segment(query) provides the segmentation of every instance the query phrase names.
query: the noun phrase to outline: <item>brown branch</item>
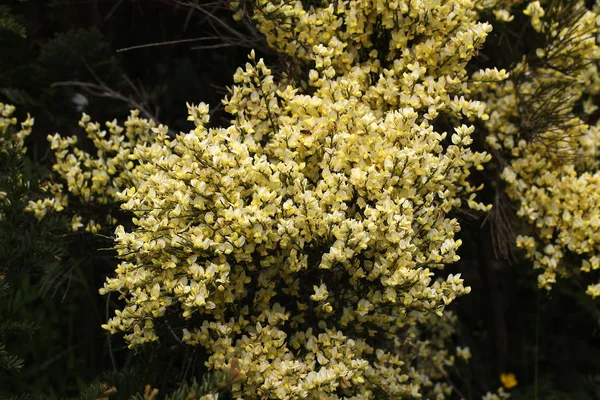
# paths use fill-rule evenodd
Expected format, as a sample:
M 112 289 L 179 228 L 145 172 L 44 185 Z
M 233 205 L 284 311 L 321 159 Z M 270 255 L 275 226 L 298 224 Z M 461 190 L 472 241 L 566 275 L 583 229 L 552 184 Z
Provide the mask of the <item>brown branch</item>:
M 123 52 L 138 49 L 152 47 L 162 46 L 167 45 L 171 45 L 183 43 L 195 42 L 209 40 L 222 40 L 224 37 L 214 36 L 208 36 L 210 37 L 195 38 L 174 40 L 137 45 L 132 46 L 123 48 L 116 50 L 116 52 Z M 230 39 L 240 40 L 236 38 L 232 38 Z

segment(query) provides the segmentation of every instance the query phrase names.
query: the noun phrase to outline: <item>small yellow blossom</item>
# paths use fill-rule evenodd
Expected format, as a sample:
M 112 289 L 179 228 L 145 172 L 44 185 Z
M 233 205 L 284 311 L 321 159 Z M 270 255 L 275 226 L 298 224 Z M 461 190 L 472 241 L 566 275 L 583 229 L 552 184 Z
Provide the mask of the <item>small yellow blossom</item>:
M 518 382 L 514 373 L 503 373 L 500 375 L 500 379 L 503 386 L 507 389 L 511 389 L 517 386 Z
M 463 360 L 467 361 L 472 357 L 470 349 L 467 347 L 457 347 L 456 349 L 456 353 L 458 357 L 462 358 Z

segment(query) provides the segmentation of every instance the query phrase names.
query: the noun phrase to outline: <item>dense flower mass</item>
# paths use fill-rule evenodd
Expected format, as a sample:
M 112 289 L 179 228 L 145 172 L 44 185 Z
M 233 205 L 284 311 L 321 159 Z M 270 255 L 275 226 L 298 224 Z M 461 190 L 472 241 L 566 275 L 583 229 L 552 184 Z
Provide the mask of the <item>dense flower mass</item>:
M 91 206 L 115 205 L 115 195 L 119 191 L 136 185 L 131 176 L 131 171 L 137 163 L 131 157 L 133 149 L 137 144 L 152 141 L 158 136 L 166 134 L 166 128 L 162 126 L 157 127 L 153 121 L 141 118 L 138 110 L 132 111 L 124 126 L 120 126 L 116 120 L 105 122 L 108 130 L 103 130 L 99 123 L 91 121 L 91 117 L 84 114 L 78 125 L 86 130 L 85 131 L 96 153 L 91 154 L 80 147 L 77 136 L 62 137 L 58 134 L 47 136 L 57 161 L 53 167 L 54 175 L 50 181 L 46 182 L 45 189 L 52 196 L 30 202 L 28 209 L 41 219 L 51 210 L 60 212 L 68 206 L 74 210 L 72 217 L 72 230 L 76 231 L 84 227 L 88 232 L 97 233 L 101 228 L 101 223 L 114 227 L 117 221 L 110 212 L 106 214 L 105 221 L 95 221 L 79 214 Z M 74 207 L 74 202 L 80 207 Z
M 384 6 L 363 2 L 347 2 L 306 9 L 298 2 L 274 4 L 260 1 L 255 4 L 256 20 L 274 48 L 294 53 L 311 67 L 306 81 L 289 76 L 277 80 L 263 62 L 254 58 L 235 74 L 235 84 L 223 105 L 233 118 L 230 127 L 207 129 L 208 105 L 189 106 L 189 118 L 196 128 L 173 139 L 165 137 L 134 147 L 132 156 L 141 163 L 130 172 L 135 185 L 118 193 L 124 209 L 133 212 L 136 230 L 116 229 L 117 250 L 123 261 L 100 292 L 120 291 L 128 303 L 104 327 L 113 333 L 123 331 L 131 347 L 158 339 L 155 324 L 174 310 L 187 322 L 181 334 L 184 342 L 207 348 L 209 367 L 224 370 L 234 358 L 246 379 L 233 388 L 237 397 L 286 398 L 363 398 L 436 396 L 441 399 L 450 391 L 446 383 L 437 382 L 453 359 L 443 344 L 451 325 L 442 312 L 455 298 L 469 292 L 459 274 L 435 278 L 434 271 L 457 261 L 459 223 L 453 215 L 461 206 L 485 212 L 490 207 L 475 201 L 476 189 L 468 181 L 471 168 L 481 169 L 491 156 L 471 150 L 473 126 L 460 123 L 461 118 L 487 118 L 484 102 L 466 99 L 460 93 L 469 78 L 464 68 L 492 27 L 478 22 L 475 4 L 469 1 L 429 2 Z M 507 73 L 490 69 L 478 72 L 472 80 L 503 80 Z M 452 132 L 438 131 L 433 124 L 440 114 L 453 122 Z M 375 49 L 381 31 L 393 35 Z
M 511 71 L 511 79 L 484 87 L 483 94 L 491 111 L 486 126 L 490 133 L 487 139 L 489 144 L 509 159 L 501 175 L 507 184 L 507 194 L 517 203 L 519 216 L 532 226 L 532 233 L 517 237 L 517 246 L 526 250 L 527 257 L 532 260 L 534 268 L 541 269 L 538 286 L 549 290 L 559 277 L 600 269 L 598 254 L 600 242 L 597 212 L 600 190 L 598 168 L 599 126 L 586 124 L 586 118 L 597 109 L 592 100 L 600 91 L 597 63 L 600 53 L 596 40 L 600 19 L 597 13 L 586 9 L 583 2 L 554 2 L 545 9 L 536 1 L 528 4 L 524 10 L 534 30 L 545 38 L 544 46 L 535 50 L 535 55 L 529 55 Z M 600 295 L 600 284 L 588 285 L 587 293 L 595 297 Z

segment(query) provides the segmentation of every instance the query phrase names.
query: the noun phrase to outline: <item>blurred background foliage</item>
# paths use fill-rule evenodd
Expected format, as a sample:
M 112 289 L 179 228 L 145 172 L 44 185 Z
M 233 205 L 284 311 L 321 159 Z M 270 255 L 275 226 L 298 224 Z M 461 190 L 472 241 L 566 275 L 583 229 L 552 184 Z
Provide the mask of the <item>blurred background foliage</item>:
M 228 122 L 219 104 L 237 68 L 245 63 L 250 48 L 274 62 L 278 61 L 247 21 L 235 22 L 224 1 L 132 0 L 15 0 L 0 2 L 0 102 L 15 104 L 19 118 L 28 113 L 36 117 L 35 129 L 27 141 L 28 155 L 4 155 L 0 161 L 0 189 L 15 193 L 15 201 L 3 206 L 6 217 L 0 224 L 0 274 L 7 277 L 0 282 L 0 398 L 127 398 L 151 399 L 153 394 L 146 384 L 177 399 L 207 390 L 219 377 L 205 377 L 201 350 L 183 346 L 174 335 L 161 335 L 161 342 L 137 352 L 128 351 L 120 337 L 111 337 L 100 328 L 119 299 L 99 296 L 97 290 L 116 264 L 110 250 L 111 238 L 85 233 L 68 233 L 64 228 L 66 221 L 59 216 L 38 221 L 24 211 L 24 192 L 35 192 L 40 179 L 47 173 L 47 134 L 82 135 L 77 123 L 83 111 L 98 121 L 126 118 L 131 108 L 141 109 L 142 115 L 167 125 L 175 132 L 188 129 L 185 102 L 210 104 L 214 125 Z M 460 261 L 448 273 L 461 272 L 473 289 L 471 295 L 462 298 L 455 307 L 461 323 L 456 345 L 469 346 L 473 355 L 470 366 L 460 364 L 453 378 L 465 396 L 473 399 L 498 386 L 500 373 L 514 372 L 519 384 L 511 391 L 514 399 L 600 399 L 600 311 L 575 283 L 559 282 L 550 295 L 537 289 L 537 273 L 511 254 L 496 254 L 492 232 L 481 220 L 465 219 Z M 510 66 L 521 55 L 497 54 L 493 47 L 506 38 L 501 28 L 495 30 L 481 54 L 478 67 L 490 65 Z M 516 43 L 515 48 L 536 48 L 530 43 Z

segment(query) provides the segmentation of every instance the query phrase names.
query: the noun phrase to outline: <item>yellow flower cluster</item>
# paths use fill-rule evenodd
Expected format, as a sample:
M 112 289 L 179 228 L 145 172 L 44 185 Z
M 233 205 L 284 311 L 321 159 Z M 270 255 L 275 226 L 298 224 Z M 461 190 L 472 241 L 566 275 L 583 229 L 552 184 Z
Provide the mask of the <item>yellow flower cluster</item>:
M 232 387 L 236 398 L 310 399 L 445 398 L 451 389 L 439 381 L 454 358 L 446 347 L 453 319 L 442 312 L 455 298 L 469 292 L 459 274 L 435 278 L 434 271 L 457 261 L 459 223 L 452 213 L 464 206 L 485 212 L 489 207 L 474 200 L 477 189 L 468 182 L 471 168 L 481 169 L 491 156 L 471 150 L 473 126 L 462 124 L 461 119 L 488 119 L 484 103 L 462 96 L 467 81 L 499 81 L 506 77 L 505 71 L 485 70 L 470 78 L 464 68 L 492 27 L 477 20 L 476 2 L 466 0 L 434 1 L 407 2 L 324 2 L 324 6 L 305 9 L 300 2 L 254 2 L 255 20 L 272 46 L 293 56 L 310 66 L 306 81 L 289 76 L 277 81 L 268 67 L 252 53 L 244 69 L 238 69 L 224 109 L 232 115 L 231 127 L 208 129 L 208 105 L 187 106 L 196 129 L 172 139 L 164 137 L 133 148 L 132 155 L 140 164 L 129 172 L 134 185 L 116 194 L 124 209 L 133 212 L 136 228 L 129 233 L 120 225 L 116 231 L 116 248 L 122 260 L 114 278 L 108 278 L 101 293 L 120 292 L 128 304 L 102 327 L 113 333 L 123 332 L 131 347 L 159 339 L 155 325 L 167 314 L 177 310 L 183 320 L 182 341 L 208 349 L 208 367 L 224 371 L 235 358 L 245 379 Z M 433 123 L 441 113 L 453 123 L 453 132 L 438 132 Z
M 25 139 L 29 136 L 32 130 L 34 122 L 34 119 L 28 115 L 25 121 L 21 122 L 19 130 L 17 118 L 13 116 L 15 110 L 14 106 L 0 102 L 0 151 L 4 153 L 16 149 L 20 152 L 24 153 L 26 150 L 24 143 Z
M 600 221 L 597 210 L 600 199 L 600 177 L 597 148 L 600 138 L 600 126 L 590 126 L 585 123 L 585 117 L 597 109 L 590 97 L 600 92 L 597 64 L 600 54 L 596 40 L 600 18 L 596 11 L 587 11 L 583 1 L 555 2 L 546 9 L 536 0 L 525 7 L 524 13 L 530 17 L 532 27 L 546 40 L 533 56 L 526 57 L 511 72 L 511 80 L 478 87 L 491 110 L 486 126 L 489 132 L 488 143 L 506 157 L 502 177 L 506 183 L 508 196 L 518 205 L 518 215 L 531 226 L 531 234 L 517 237 L 517 246 L 525 250 L 534 267 L 543 270 L 538 278 L 540 287 L 549 290 L 558 277 L 600 268 L 598 253 L 600 249 Z M 587 292 L 594 297 L 600 295 L 600 285 L 590 285 Z
M 315 87 L 326 85 L 337 75 L 349 74 L 353 69 L 361 68 L 369 87 L 363 94 L 363 102 L 379 113 L 409 105 L 416 111 L 425 111 L 424 117 L 432 121 L 441 112 L 486 118 L 485 104 L 458 97 L 465 89 L 462 84 L 467 78 L 466 65 L 481 46 L 492 28 L 490 24 L 477 21 L 479 8 L 494 7 L 498 1 L 449 1 L 434 0 L 373 2 L 356 0 L 323 2 L 323 6 L 305 9 L 300 1 L 278 1 L 259 0 L 251 1 L 252 17 L 272 47 L 289 55 L 291 59 L 314 67 L 309 74 L 309 85 Z M 487 70 L 487 77 L 492 80 L 502 80 L 504 72 Z M 234 0 L 233 7 L 239 11 L 243 4 Z M 307 82 L 300 82 L 301 87 L 306 87 Z
M 510 394 L 505 391 L 503 387 L 501 387 L 494 393 L 490 392 L 486 393 L 487 394 L 482 397 L 482 400 L 505 400 L 509 398 L 510 398 Z
M 15 110 L 14 106 L 0 102 L 0 157 L 9 156 L 15 154 L 22 154 L 26 152 L 26 148 L 24 142 L 31 132 L 34 124 L 34 119 L 27 115 L 26 119 L 19 124 L 17 118 L 13 116 Z M 10 204 L 7 192 L 0 189 L 0 207 L 7 206 Z M 23 182 L 23 176 L 19 174 L 15 177 L 18 181 L 19 187 L 29 183 Z M 0 221 L 4 220 L 6 214 L 0 213 Z
M 50 211 L 61 211 L 68 206 L 74 209 L 71 227 L 74 232 L 84 227 L 86 231 L 97 233 L 101 228 L 101 222 L 114 227 L 116 220 L 113 214 L 107 211 L 105 221 L 96 221 L 86 218 L 79 214 L 89 212 L 89 207 L 100 206 L 114 206 L 117 192 L 136 185 L 131 176 L 131 171 L 137 164 L 132 156 L 133 150 L 137 145 L 153 141 L 158 137 L 166 135 L 166 128 L 162 126 L 156 127 L 154 122 L 139 117 L 139 111 L 134 110 L 122 127 L 115 121 L 105 122 L 107 130 L 103 130 L 99 123 L 91 121 L 90 116 L 84 114 L 78 125 L 86 130 L 85 131 L 95 154 L 91 154 L 79 147 L 78 136 L 62 137 L 58 134 L 47 136 L 57 161 L 53 167 L 54 175 L 50 182 L 46 182 L 44 188 L 52 197 L 30 201 L 28 208 L 40 220 Z

